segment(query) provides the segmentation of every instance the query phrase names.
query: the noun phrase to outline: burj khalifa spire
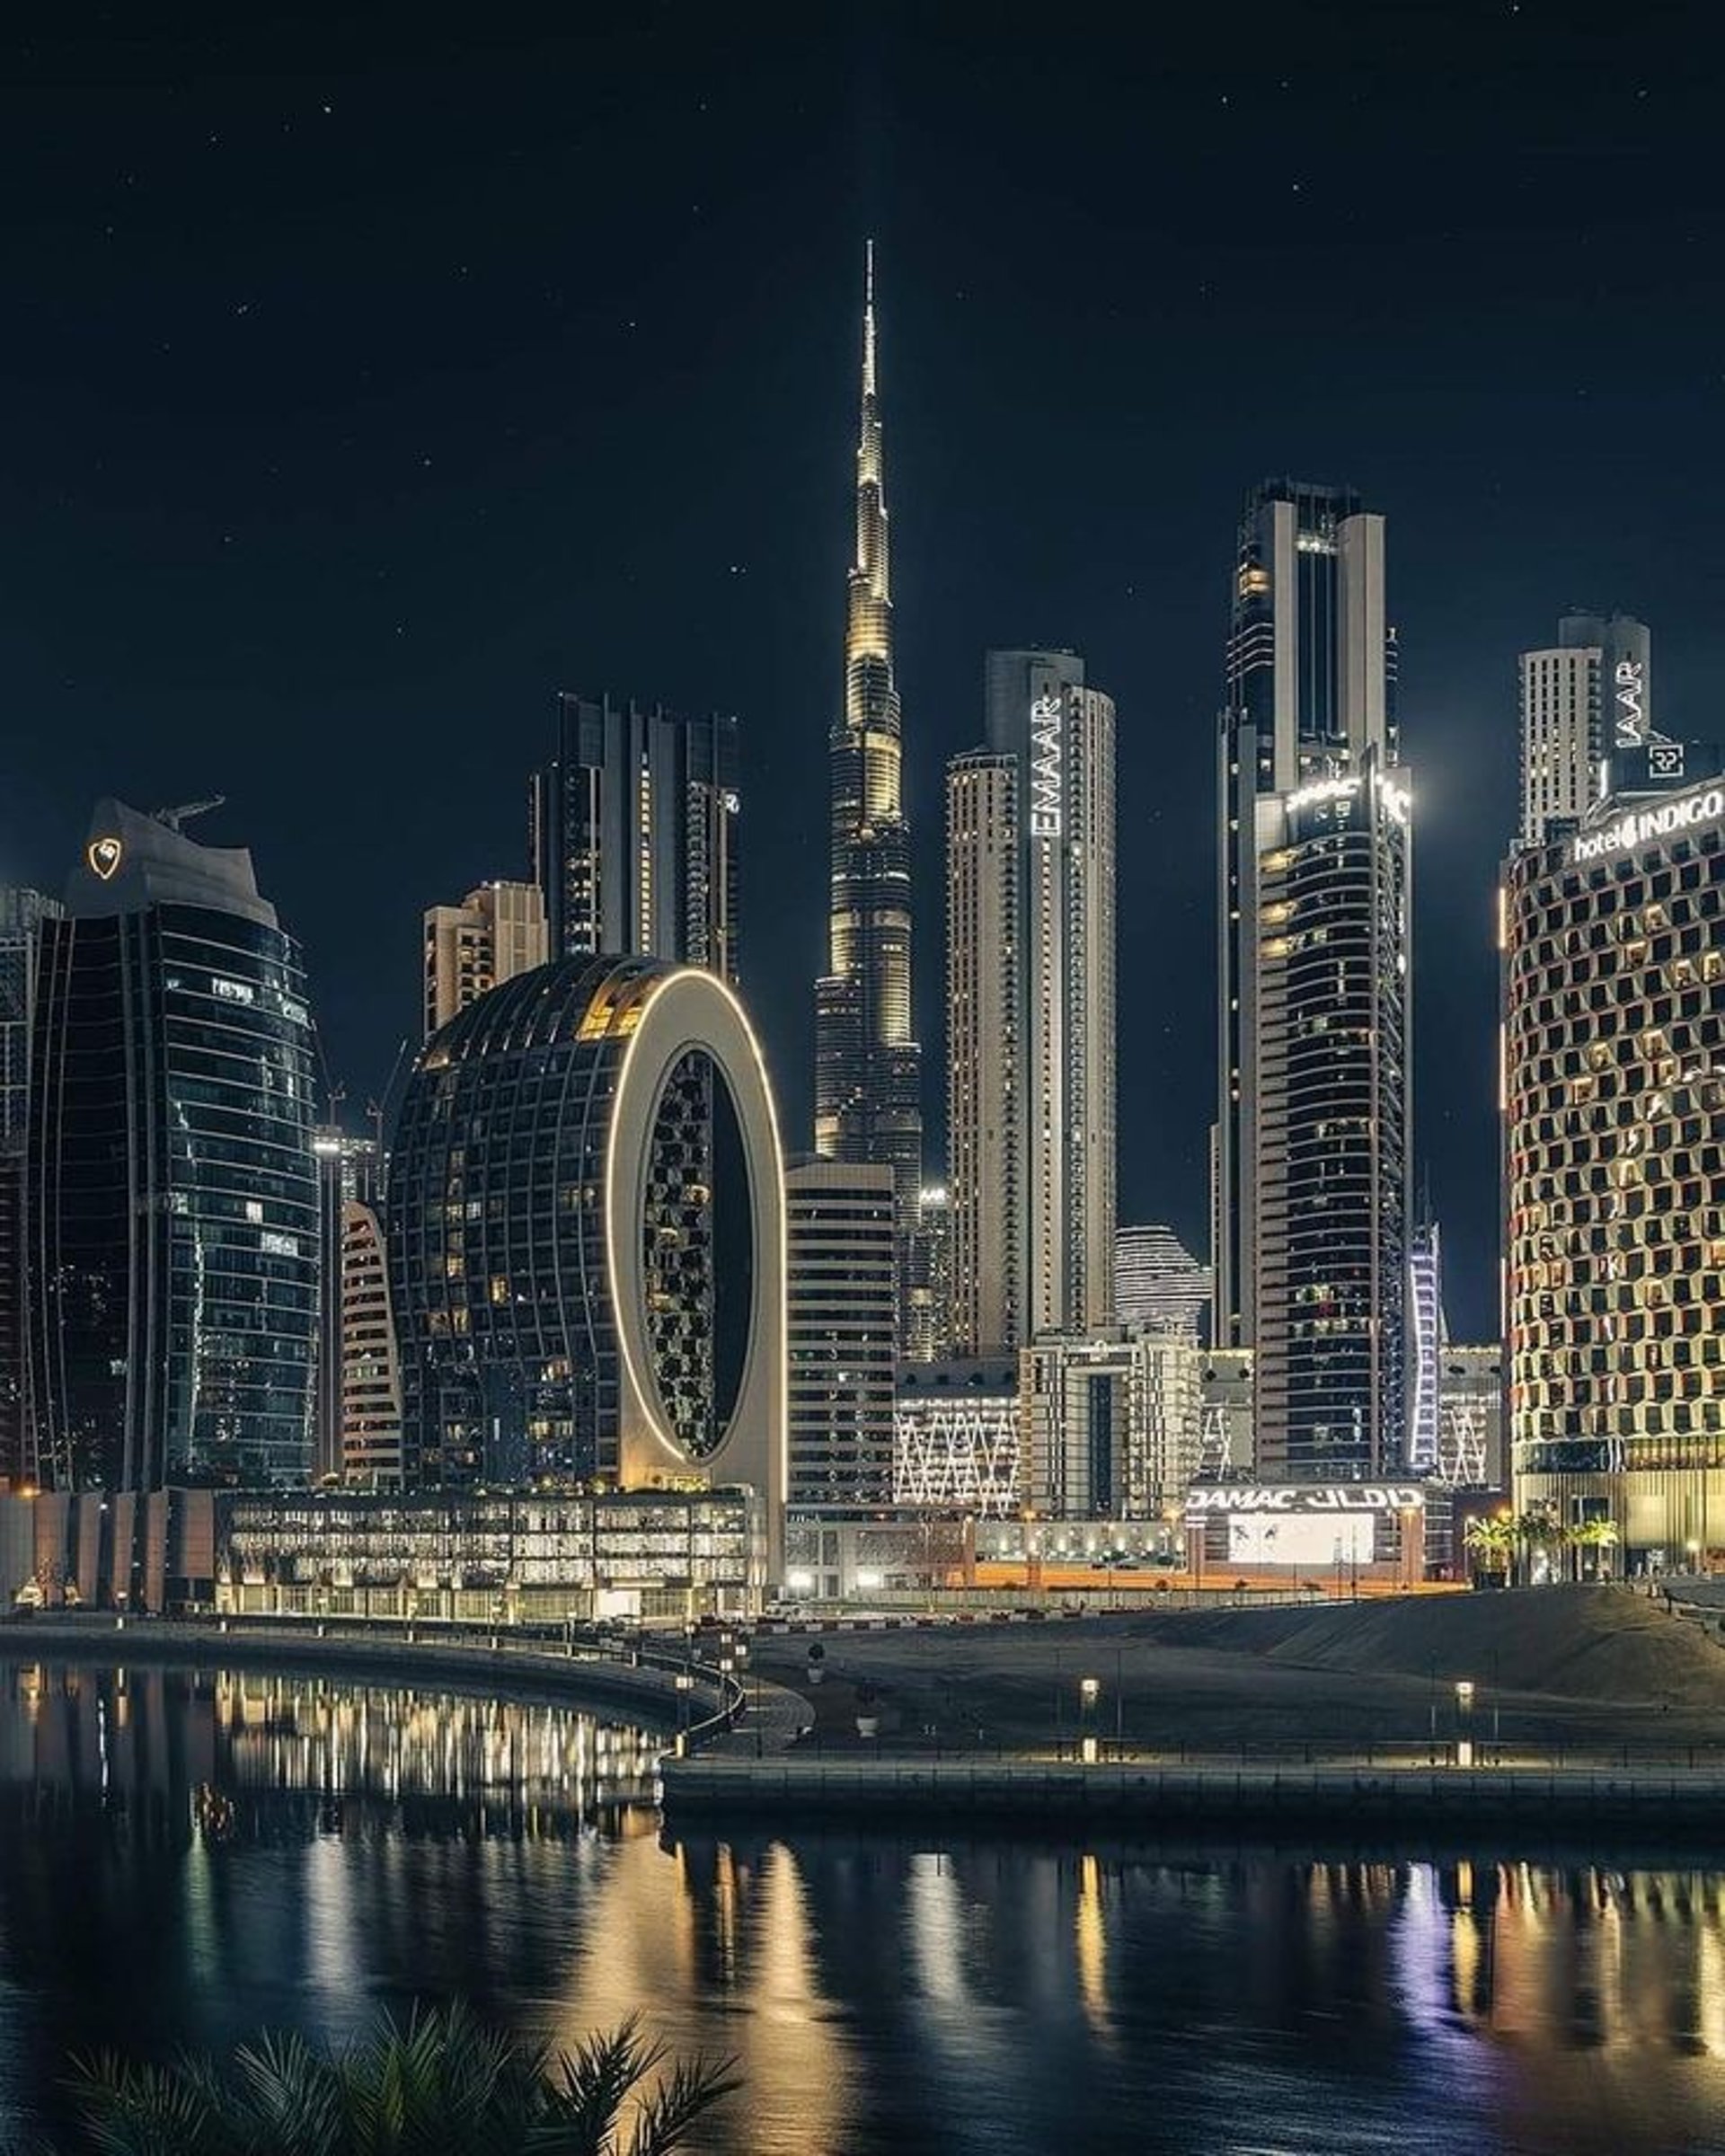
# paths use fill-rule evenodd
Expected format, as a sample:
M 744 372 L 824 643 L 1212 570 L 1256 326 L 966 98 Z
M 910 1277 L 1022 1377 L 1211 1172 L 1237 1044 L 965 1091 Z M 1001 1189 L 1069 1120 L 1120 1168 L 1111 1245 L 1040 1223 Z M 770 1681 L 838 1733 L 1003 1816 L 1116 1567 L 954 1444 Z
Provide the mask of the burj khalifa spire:
M 897 1219 L 902 1236 L 916 1224 L 922 1175 L 921 1057 L 913 1026 L 911 849 L 901 788 L 901 711 L 893 666 L 889 529 L 878 387 L 872 243 L 866 252 L 860 423 L 856 474 L 854 561 L 849 572 L 844 705 L 830 734 L 831 851 L 829 967 L 817 986 L 816 1147 L 820 1155 L 838 1161 L 882 1162 L 893 1170 Z

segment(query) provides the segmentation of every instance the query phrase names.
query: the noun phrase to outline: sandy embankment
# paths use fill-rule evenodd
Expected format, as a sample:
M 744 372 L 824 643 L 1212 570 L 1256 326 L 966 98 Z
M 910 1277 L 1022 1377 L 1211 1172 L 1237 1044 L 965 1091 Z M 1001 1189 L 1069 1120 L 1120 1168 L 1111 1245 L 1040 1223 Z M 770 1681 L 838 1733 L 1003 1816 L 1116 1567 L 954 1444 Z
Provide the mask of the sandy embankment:
M 1531 1749 L 1725 1745 L 1725 1649 L 1694 1625 L 1620 1586 L 1579 1586 L 1296 1608 L 1141 1614 L 1033 1624 L 826 1636 L 826 1681 L 812 1692 L 822 1746 L 852 1745 L 857 1687 L 878 1692 L 882 1741 L 894 1747 L 1040 1746 L 1077 1729 L 1081 1679 L 1094 1676 L 1100 1687 L 1091 1727 L 1146 1747 L 1216 1751 L 1243 1744 L 1305 1744 L 1328 1748 L 1418 1743 L 1457 1734 L 1456 1680 L 1474 1683 L 1473 1732 Z M 761 1638 L 755 1652 L 764 1673 L 804 1690 L 805 1640 Z

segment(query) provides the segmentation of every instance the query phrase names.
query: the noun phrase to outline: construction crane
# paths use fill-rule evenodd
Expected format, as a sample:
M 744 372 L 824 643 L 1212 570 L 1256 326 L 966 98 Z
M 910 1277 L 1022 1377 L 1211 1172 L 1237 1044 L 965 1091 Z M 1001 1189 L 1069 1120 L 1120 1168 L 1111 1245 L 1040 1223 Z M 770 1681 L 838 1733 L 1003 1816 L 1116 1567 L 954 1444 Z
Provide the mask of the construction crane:
M 177 833 L 181 830 L 184 823 L 225 805 L 226 796 L 217 795 L 197 800 L 176 807 L 156 809 L 150 812 L 153 820 Z

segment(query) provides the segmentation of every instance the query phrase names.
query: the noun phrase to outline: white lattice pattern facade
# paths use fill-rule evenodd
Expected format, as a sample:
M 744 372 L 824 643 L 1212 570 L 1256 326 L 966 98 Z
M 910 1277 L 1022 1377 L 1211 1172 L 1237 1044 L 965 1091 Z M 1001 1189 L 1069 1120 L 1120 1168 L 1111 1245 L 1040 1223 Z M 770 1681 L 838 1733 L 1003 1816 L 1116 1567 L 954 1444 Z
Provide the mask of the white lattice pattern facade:
M 1006 1518 L 1015 1515 L 1022 1502 L 1022 1461 L 1019 1400 L 1011 1372 L 1004 1365 L 993 1383 L 901 1382 L 897 1401 L 894 1461 L 894 1499 L 898 1505 L 950 1510 L 984 1518 Z M 915 1375 L 924 1381 L 932 1366 L 922 1365 Z

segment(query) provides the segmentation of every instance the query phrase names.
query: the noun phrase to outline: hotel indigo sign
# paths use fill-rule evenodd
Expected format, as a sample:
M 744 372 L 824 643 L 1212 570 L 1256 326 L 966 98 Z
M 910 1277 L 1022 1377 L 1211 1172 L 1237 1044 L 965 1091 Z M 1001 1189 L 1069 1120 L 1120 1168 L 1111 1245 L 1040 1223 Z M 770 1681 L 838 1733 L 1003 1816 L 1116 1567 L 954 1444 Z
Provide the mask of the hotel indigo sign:
M 1572 841 L 1571 863 L 1581 864 L 1685 831 L 1695 825 L 1714 821 L 1725 815 L 1725 787 L 1716 785 L 1696 793 L 1626 812 L 1597 831 L 1580 834 Z

